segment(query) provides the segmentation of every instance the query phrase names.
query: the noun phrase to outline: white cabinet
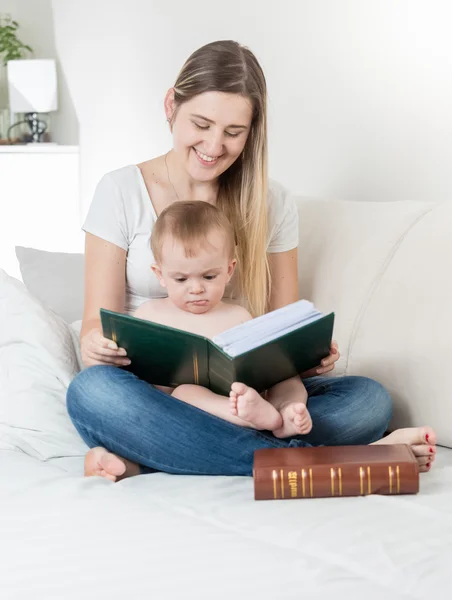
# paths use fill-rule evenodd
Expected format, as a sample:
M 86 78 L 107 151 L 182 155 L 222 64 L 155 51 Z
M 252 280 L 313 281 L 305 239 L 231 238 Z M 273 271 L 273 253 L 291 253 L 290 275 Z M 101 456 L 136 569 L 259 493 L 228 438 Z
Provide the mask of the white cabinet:
M 79 151 L 77 146 L 39 145 L 33 146 L 0 146 L 0 267 L 14 277 L 21 278 L 14 247 L 18 245 L 50 251 L 69 252 L 83 252 L 84 237 L 81 231 L 81 213 L 79 185 Z

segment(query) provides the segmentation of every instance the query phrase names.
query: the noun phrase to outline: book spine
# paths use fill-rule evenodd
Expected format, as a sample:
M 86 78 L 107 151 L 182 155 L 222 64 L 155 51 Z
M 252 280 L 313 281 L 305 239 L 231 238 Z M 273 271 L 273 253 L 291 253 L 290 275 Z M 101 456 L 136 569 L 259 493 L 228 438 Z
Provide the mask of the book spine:
M 368 464 L 364 463 L 360 465 L 312 465 L 304 467 L 297 466 L 289 467 L 265 467 L 255 468 L 253 473 L 255 500 L 353 496 L 361 496 L 375 494 L 391 495 L 404 494 L 413 494 L 419 492 L 419 477 L 417 465 L 412 463 Z

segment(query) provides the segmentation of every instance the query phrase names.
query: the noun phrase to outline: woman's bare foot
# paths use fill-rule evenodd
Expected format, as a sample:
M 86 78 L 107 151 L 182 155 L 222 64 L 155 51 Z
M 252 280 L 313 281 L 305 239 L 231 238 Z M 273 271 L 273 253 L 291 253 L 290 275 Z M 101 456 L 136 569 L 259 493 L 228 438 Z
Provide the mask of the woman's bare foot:
M 302 402 L 291 402 L 279 406 L 279 411 L 282 417 L 282 426 L 272 432 L 275 437 L 282 438 L 298 435 L 304 435 L 310 432 L 312 428 L 312 420 L 306 405 Z
M 418 427 L 398 429 L 373 444 L 406 444 L 410 445 L 413 452 L 417 459 L 420 468 L 420 472 L 425 472 L 429 471 L 436 456 L 436 435 L 434 431 L 431 427 L 426 426 L 424 427 Z
M 260 430 L 271 430 L 282 425 L 282 419 L 280 413 L 255 390 L 242 383 L 236 382 L 232 384 L 230 394 L 230 410 L 231 414 L 238 417 L 243 420 L 247 426 Z
M 141 471 L 138 465 L 116 455 L 101 447 L 96 447 L 89 450 L 85 456 L 84 471 L 85 476 L 100 476 L 115 482 L 130 476 L 138 475 Z

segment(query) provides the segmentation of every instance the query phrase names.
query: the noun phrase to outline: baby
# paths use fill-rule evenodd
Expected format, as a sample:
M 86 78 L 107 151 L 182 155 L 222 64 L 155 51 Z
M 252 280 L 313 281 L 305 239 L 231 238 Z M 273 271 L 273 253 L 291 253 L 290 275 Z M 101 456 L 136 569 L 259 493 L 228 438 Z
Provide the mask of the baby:
M 167 289 L 168 298 L 148 300 L 135 311 L 134 316 L 211 338 L 220 333 L 252 318 L 248 311 L 243 307 L 223 300 L 225 288 L 232 277 L 236 266 L 234 230 L 224 214 L 214 206 L 206 202 L 175 202 L 163 211 L 157 220 L 151 236 L 151 246 L 156 263 L 151 266 L 162 286 Z M 229 398 L 217 394 L 206 388 L 196 385 L 184 384 L 174 388 L 157 387 L 186 402 L 220 418 L 241 426 L 270 431 L 278 438 L 310 433 L 312 422 L 307 407 L 307 393 L 301 379 L 297 376 L 275 385 L 263 395 L 243 383 L 237 382 L 232 384 Z

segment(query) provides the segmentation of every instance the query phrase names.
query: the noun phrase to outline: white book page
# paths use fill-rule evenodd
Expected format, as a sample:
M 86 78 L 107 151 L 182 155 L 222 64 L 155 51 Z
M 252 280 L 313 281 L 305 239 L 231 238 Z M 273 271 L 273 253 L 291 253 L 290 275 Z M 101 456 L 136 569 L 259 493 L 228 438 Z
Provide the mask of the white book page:
M 237 356 L 261 345 L 269 342 L 323 316 L 309 301 L 301 300 L 246 322 L 228 330 L 214 337 L 213 342 L 223 349 L 226 353 L 233 357 Z

